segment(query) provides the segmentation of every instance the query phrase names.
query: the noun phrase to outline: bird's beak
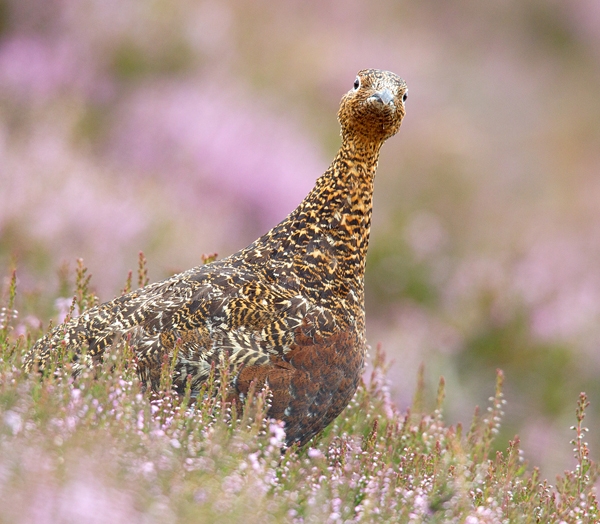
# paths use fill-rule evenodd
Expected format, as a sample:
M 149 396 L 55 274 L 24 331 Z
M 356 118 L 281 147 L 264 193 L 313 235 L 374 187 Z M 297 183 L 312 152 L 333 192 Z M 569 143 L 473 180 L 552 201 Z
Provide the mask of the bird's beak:
M 390 90 L 386 88 L 373 94 L 370 98 L 382 103 L 385 105 L 389 105 L 391 101 L 395 98 L 394 97 Z

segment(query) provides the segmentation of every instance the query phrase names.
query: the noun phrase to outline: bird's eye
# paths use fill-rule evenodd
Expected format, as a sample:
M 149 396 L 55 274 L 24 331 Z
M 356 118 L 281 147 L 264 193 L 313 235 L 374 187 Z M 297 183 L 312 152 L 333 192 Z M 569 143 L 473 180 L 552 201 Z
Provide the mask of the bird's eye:
M 406 101 L 408 97 L 408 93 L 406 91 L 403 95 L 402 99 L 403 103 L 406 102 Z
M 360 78 L 357 76 L 354 83 L 354 90 L 355 90 L 359 89 L 360 85 Z

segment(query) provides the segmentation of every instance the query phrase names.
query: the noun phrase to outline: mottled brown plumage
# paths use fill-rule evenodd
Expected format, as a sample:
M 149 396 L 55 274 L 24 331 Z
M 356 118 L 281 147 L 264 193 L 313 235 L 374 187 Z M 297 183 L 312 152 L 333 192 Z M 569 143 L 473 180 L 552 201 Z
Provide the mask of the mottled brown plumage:
M 75 373 L 101 360 L 107 347 L 119 350 L 127 341 L 137 358 L 139 378 L 146 387 L 157 390 L 164 356 L 176 358 L 173 386 L 181 392 L 190 376 L 193 394 L 198 392 L 214 364 L 222 363 L 227 355 L 234 369 L 230 389 L 232 398 L 244 399 L 253 381 L 258 388 L 267 384 L 274 395 L 269 415 L 285 422 L 287 444 L 304 444 L 342 411 L 356 391 L 365 360 L 364 272 L 371 220 L 373 185 L 381 144 L 398 131 L 405 113 L 406 83 L 393 73 L 375 70 L 360 70 L 353 88 L 343 97 L 338 115 L 342 130 L 342 145 L 331 165 L 302 203 L 282 222 L 246 248 L 226 258 L 187 271 L 92 308 L 48 333 L 34 345 L 26 358 L 26 370 L 45 368 L 53 352 L 62 347 L 73 352 Z

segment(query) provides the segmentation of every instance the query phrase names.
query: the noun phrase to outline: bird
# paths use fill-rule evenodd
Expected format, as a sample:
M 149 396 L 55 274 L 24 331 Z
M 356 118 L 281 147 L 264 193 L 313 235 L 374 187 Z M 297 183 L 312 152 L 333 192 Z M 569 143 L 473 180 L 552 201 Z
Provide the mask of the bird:
M 342 143 L 329 168 L 319 177 L 310 193 L 283 221 L 242 250 L 224 258 L 198 266 L 93 307 L 53 328 L 33 345 L 23 360 L 25 372 L 46 370 L 58 350 L 70 355 L 74 376 L 98 365 L 109 351 L 122 351 L 127 345 L 136 360 L 138 377 L 144 390 L 157 391 L 161 386 L 161 369 L 164 361 L 173 362 L 172 388 L 181 395 L 189 386 L 192 397 L 199 395 L 203 384 L 225 361 L 232 368 L 227 378 L 228 399 L 243 404 L 252 388 L 268 388 L 272 399 L 267 416 L 284 422 L 285 447 L 302 446 L 331 423 L 349 403 L 359 386 L 367 353 L 364 298 L 364 275 L 371 223 L 374 180 L 382 144 L 398 132 L 404 117 L 408 89 L 404 80 L 392 72 L 375 69 L 359 70 L 351 89 L 342 97 L 338 114 Z

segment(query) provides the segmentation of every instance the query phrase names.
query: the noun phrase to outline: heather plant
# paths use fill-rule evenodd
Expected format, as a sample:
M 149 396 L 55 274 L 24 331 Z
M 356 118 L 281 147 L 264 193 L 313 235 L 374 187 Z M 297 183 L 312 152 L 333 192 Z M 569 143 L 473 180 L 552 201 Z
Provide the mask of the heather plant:
M 462 522 L 473 523 L 597 522 L 600 516 L 594 485 L 598 477 L 597 465 L 590 459 L 584 423 L 588 399 L 583 392 L 577 401 L 573 441 L 576 467 L 550 483 L 524 461 L 517 436 L 507 444 L 497 438 L 506 406 L 502 391 L 504 374 L 498 370 L 495 391 L 484 414 L 477 409 L 468 430 L 444 423 L 445 382 L 441 378 L 433 405 L 428 405 L 422 368 L 411 408 L 402 411 L 390 401 L 389 365 L 381 348 L 374 350 L 372 370 L 343 414 L 302 449 L 285 449 L 283 424 L 266 416 L 270 400 L 269 390 L 250 391 L 245 406 L 226 403 L 227 362 L 220 371 L 223 380 L 217 381 L 215 370 L 196 399 L 191 399 L 189 387 L 181 397 L 170 391 L 172 361 L 164 360 L 160 392 L 142 392 L 133 355 L 128 351 L 107 354 L 103 364 L 73 379 L 69 354 L 59 354 L 53 367 L 42 377 L 25 375 L 21 369 L 22 356 L 40 330 L 27 330 L 15 336 L 21 320 L 15 308 L 17 289 L 16 271 L 11 273 L 5 286 L 0 317 L 0 523 L 35 522 L 208 522 L 289 522 L 293 523 L 384 522 Z M 96 302 L 85 265 L 78 261 L 71 311 L 83 311 Z M 140 254 L 138 284 L 146 283 L 146 259 Z

